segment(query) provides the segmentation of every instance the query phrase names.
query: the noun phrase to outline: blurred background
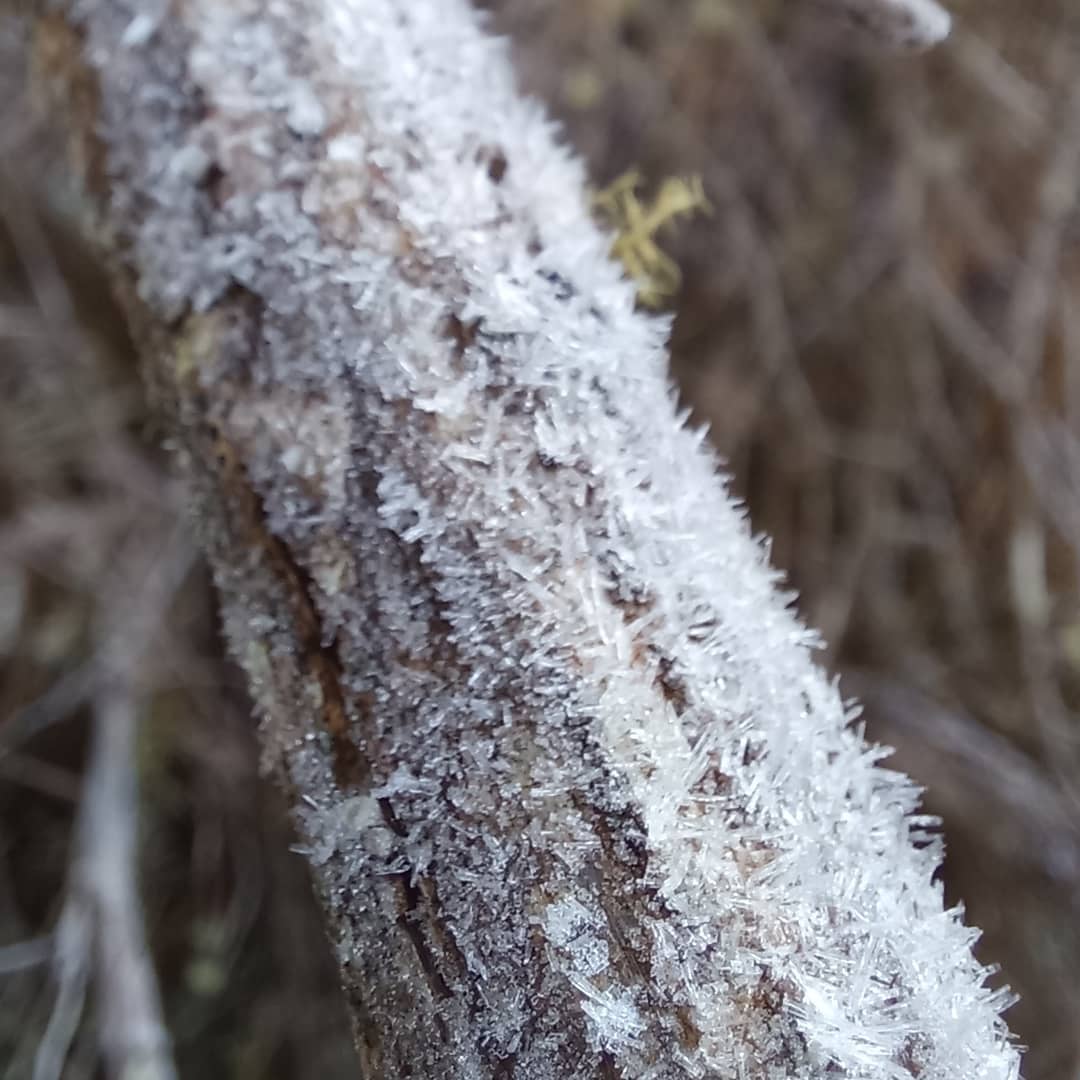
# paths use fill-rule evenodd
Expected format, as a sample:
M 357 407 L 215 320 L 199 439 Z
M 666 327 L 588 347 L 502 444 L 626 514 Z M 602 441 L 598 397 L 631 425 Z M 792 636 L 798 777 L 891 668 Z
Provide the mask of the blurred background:
M 1080 11 L 1071 0 L 953 0 L 954 37 L 928 56 L 890 55 L 826 22 L 809 0 L 486 0 L 494 26 L 511 37 L 522 82 L 556 112 L 599 188 L 637 168 L 646 194 L 671 176 L 700 176 L 713 212 L 657 238 L 683 271 L 674 312 L 673 373 L 697 418 L 708 423 L 738 492 L 829 646 L 821 658 L 864 703 L 869 736 L 897 747 L 894 761 L 925 786 L 927 807 L 944 818 L 947 892 L 984 931 L 979 952 L 1020 995 L 1009 1024 L 1027 1047 L 1026 1080 L 1080 1078 L 1080 376 Z M 60 912 L 87 744 L 89 673 L 117 626 L 138 610 L 149 647 L 138 674 L 141 888 L 167 1016 L 182 1077 L 350 1077 L 349 1035 L 307 881 L 275 793 L 259 780 L 255 737 L 240 679 L 223 658 L 212 593 L 139 386 L 134 356 L 97 264 L 77 236 L 76 216 L 21 76 L 25 42 L 0 18 L 0 543 L 0 1080 L 25 1078 L 54 1006 L 48 938 Z M 87 1013 L 65 1076 L 94 1077 L 97 1054 Z

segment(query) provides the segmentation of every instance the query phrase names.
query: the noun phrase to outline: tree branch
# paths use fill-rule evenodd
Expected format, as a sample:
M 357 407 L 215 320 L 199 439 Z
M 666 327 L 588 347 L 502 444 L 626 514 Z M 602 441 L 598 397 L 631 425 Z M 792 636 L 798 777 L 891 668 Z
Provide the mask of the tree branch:
M 951 28 L 951 16 L 936 0 L 814 0 L 824 10 L 830 10 L 851 25 L 869 39 L 888 48 L 904 50 L 923 50 L 938 44 L 947 37 Z
M 914 812 L 918 794 L 905 779 L 879 769 L 836 691 L 810 659 L 814 637 L 798 624 L 697 432 L 686 430 L 666 382 L 665 323 L 641 316 L 587 211 L 581 166 L 557 146 L 540 110 L 516 96 L 506 58 L 459 0 L 187 0 L 152 17 L 135 0 L 79 0 L 38 22 L 37 49 L 73 131 L 73 148 L 162 412 L 170 421 L 224 602 L 229 639 L 258 703 L 265 758 L 288 786 L 335 940 L 365 1077 L 544 1079 L 823 1076 L 980 1080 L 1015 1077 L 1018 1066 L 964 928 L 932 879 L 940 853 Z

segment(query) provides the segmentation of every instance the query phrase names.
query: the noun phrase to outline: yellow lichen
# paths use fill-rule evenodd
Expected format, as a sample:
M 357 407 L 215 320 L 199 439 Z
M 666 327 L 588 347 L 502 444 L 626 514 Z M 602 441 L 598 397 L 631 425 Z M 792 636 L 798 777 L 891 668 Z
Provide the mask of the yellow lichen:
M 638 195 L 642 180 L 638 170 L 631 170 L 594 195 L 593 204 L 598 214 L 616 233 L 611 252 L 638 286 L 638 299 L 643 306 L 658 308 L 678 291 L 682 276 L 678 264 L 657 245 L 656 236 L 660 229 L 681 217 L 698 211 L 708 213 L 712 209 L 704 194 L 701 177 L 664 179 L 652 200 L 643 201 Z

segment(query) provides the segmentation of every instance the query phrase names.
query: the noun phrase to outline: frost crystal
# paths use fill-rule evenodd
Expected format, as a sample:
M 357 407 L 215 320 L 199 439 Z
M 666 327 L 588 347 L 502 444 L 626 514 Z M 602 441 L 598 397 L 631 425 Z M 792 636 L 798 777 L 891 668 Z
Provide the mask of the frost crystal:
M 257 494 L 258 525 L 207 524 L 235 653 L 246 662 L 272 745 L 305 803 L 296 812 L 331 911 L 350 994 L 379 1035 L 364 1046 L 380 1075 L 531 1080 L 842 1077 L 870 1080 L 1013 1080 L 1019 1066 L 998 1013 L 1008 999 L 985 988 L 968 931 L 932 879 L 941 853 L 914 816 L 919 794 L 904 777 L 885 771 L 811 653 L 816 640 L 793 615 L 699 433 L 686 428 L 667 383 L 664 321 L 642 316 L 587 209 L 582 166 L 560 146 L 540 109 L 516 94 L 506 56 L 462 0 L 190 0 L 183 31 L 131 32 L 135 0 L 83 0 L 88 54 L 97 57 L 117 221 L 139 220 L 130 249 L 142 300 L 163 320 L 187 318 L 186 368 L 204 388 L 194 400 Z M 239 341 L 235 354 L 198 347 L 204 326 Z M 191 58 L 182 77 L 171 58 L 179 47 Z M 305 604 L 283 602 L 283 589 L 305 590 Z

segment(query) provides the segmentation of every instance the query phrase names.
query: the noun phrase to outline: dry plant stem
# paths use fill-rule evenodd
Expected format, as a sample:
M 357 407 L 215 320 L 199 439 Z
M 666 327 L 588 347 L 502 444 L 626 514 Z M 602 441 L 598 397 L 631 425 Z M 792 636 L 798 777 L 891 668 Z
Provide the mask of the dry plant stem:
M 641 316 L 587 213 L 582 169 L 557 147 L 538 109 L 516 96 L 505 57 L 459 0 L 196 0 L 154 10 L 128 0 L 75 0 L 38 22 L 37 55 L 53 85 L 155 396 L 191 482 L 200 528 L 222 593 L 229 637 L 259 707 L 266 760 L 286 785 L 321 891 L 355 1028 L 361 1076 L 469 1080 L 658 1080 L 848 1076 L 872 1080 L 1011 1080 L 1018 1065 L 959 918 L 942 910 L 935 845 L 911 816 L 918 796 L 849 725 L 851 714 L 808 653 L 815 640 L 788 611 L 764 555 L 718 480 L 702 434 L 686 430 L 666 386 L 665 324 Z
M 52 1017 L 35 1062 L 35 1080 L 59 1077 L 80 1017 L 88 983 L 94 980 L 98 1033 L 107 1075 L 112 1080 L 171 1080 L 175 1076 L 166 1029 L 161 1018 L 157 987 L 143 932 L 141 908 L 136 887 L 136 839 L 137 813 L 134 762 L 136 712 L 128 687 L 114 684 L 101 688 L 95 702 L 93 745 L 77 825 L 69 891 L 56 933 L 56 968 L 59 991 Z
M 136 710 L 128 687 L 111 686 L 101 692 L 95 705 L 95 740 L 78 830 L 77 897 L 73 902 L 87 904 L 93 912 L 94 938 L 93 968 L 96 985 L 97 1021 L 107 1075 L 114 1080 L 169 1080 L 176 1075 L 169 1054 L 169 1041 L 161 1016 L 156 982 L 144 937 L 141 908 L 136 887 L 136 825 L 138 820 L 134 762 Z
M 167 1030 L 162 1020 L 156 980 L 145 939 L 137 885 L 136 833 L 139 815 L 136 788 L 135 742 L 137 718 L 132 681 L 153 642 L 171 598 L 192 563 L 187 541 L 175 528 L 170 535 L 149 516 L 138 539 L 117 546 L 117 570 L 102 581 L 102 597 L 125 596 L 126 602 L 118 613 L 106 603 L 97 633 L 100 643 L 81 686 L 92 707 L 93 741 L 77 818 L 66 897 L 54 937 L 53 964 L 58 995 L 35 1059 L 34 1080 L 54 1080 L 62 1075 L 83 1013 L 88 989 L 93 985 L 98 1039 L 108 1080 L 174 1080 Z
M 52 953 L 52 938 L 45 936 L 0 947 L 0 976 L 21 971 L 47 963 Z

